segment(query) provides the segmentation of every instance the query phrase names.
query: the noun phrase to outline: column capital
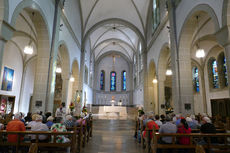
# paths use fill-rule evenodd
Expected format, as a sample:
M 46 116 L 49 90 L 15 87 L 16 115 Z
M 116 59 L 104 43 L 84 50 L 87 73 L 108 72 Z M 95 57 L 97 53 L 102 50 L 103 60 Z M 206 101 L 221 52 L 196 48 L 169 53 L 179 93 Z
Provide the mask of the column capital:
M 230 26 L 227 25 L 223 27 L 218 31 L 217 31 L 215 35 L 218 43 L 222 46 L 224 47 L 230 45 L 230 32 L 229 32 L 230 30 Z

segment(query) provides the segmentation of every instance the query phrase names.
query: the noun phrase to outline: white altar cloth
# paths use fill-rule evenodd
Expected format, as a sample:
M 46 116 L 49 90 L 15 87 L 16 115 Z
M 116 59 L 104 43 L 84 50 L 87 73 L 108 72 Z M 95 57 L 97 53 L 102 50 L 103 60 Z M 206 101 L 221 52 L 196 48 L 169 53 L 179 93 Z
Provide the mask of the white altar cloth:
M 120 116 L 122 117 L 126 117 L 127 115 L 127 109 L 126 107 L 116 106 L 100 106 L 99 109 L 99 114 L 104 115 L 110 116 L 113 115 L 118 115 L 120 118 Z

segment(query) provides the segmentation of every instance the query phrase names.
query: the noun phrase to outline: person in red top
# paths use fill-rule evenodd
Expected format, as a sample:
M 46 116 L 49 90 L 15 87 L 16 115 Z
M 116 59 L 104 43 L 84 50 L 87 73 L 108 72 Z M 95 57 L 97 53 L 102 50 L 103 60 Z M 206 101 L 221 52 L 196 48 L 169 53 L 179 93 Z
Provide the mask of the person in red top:
M 147 121 L 147 122 L 145 130 L 143 133 L 143 137 L 146 138 L 146 131 L 148 127 L 148 130 L 154 130 L 152 129 L 156 130 L 159 130 L 159 126 L 156 124 L 154 120 L 150 119 Z M 153 136 L 152 135 L 152 131 L 150 134 L 151 139 Z
M 179 125 L 177 133 L 183 133 L 190 134 L 191 132 L 191 127 L 190 129 L 185 119 L 181 119 L 180 125 Z M 179 143 L 185 145 L 190 144 L 190 138 L 188 137 L 180 137 L 179 139 Z
M 14 120 L 11 121 L 7 124 L 6 129 L 8 131 L 25 131 L 26 129 L 24 124 L 21 120 L 21 113 L 16 113 L 14 116 Z M 13 134 L 9 134 L 8 137 L 8 142 L 17 142 L 18 136 Z M 19 139 L 23 140 L 24 138 L 22 137 Z

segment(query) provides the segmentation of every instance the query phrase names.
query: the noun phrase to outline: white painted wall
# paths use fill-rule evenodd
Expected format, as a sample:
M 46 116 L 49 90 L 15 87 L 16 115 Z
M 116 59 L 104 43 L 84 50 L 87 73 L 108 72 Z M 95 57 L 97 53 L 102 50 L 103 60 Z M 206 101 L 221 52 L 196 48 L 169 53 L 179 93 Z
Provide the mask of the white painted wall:
M 23 62 L 21 57 L 20 52 L 16 46 L 9 42 L 7 44 L 6 42 L 3 58 L 2 70 L 3 70 L 5 66 L 14 70 L 14 74 L 13 83 L 12 91 L 6 91 L 0 90 L 0 94 L 5 95 L 15 96 L 16 97 L 15 99 L 14 112 L 17 112 L 18 110 L 18 104 L 20 93 L 21 82 L 22 76 L 23 66 Z M 0 88 L 2 85 L 2 79 L 1 77 Z M 1 76 L 3 76 L 3 71 L 2 72 Z

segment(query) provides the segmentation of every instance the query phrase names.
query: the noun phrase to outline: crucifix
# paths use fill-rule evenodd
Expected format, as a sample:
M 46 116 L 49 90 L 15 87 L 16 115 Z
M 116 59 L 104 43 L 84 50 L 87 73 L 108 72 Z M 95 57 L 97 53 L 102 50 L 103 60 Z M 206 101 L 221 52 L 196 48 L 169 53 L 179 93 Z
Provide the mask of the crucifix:
M 113 70 L 114 72 L 115 68 L 116 57 L 119 58 L 121 56 L 113 54 L 112 56 L 113 60 Z

